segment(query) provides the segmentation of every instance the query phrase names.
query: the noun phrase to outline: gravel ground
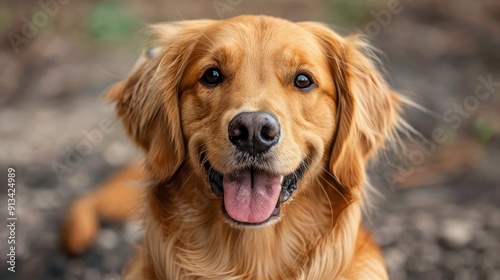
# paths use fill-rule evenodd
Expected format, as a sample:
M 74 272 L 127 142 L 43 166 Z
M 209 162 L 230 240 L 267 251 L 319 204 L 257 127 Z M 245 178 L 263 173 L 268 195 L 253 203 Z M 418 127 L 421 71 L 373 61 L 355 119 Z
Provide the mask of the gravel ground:
M 393 83 L 433 113 L 425 113 L 415 110 L 408 113 L 408 120 L 427 140 L 408 140 L 408 151 L 397 157 L 389 156 L 371 168 L 373 183 L 383 194 L 366 220 L 382 247 L 391 279 L 475 279 L 500 280 L 500 124 L 500 88 L 493 88 L 491 98 L 482 102 L 461 119 L 460 127 L 455 129 L 446 124 L 443 114 L 472 96 L 484 77 L 500 82 L 500 3 L 495 0 L 476 2 L 464 0 L 400 0 L 401 12 L 392 15 L 387 25 L 374 34 L 373 41 L 387 56 L 384 60 Z M 124 76 L 136 58 L 141 38 L 134 35 L 130 41 L 91 43 L 81 34 L 86 15 L 93 14 L 102 3 L 97 1 L 67 3 L 44 29 L 15 55 L 6 36 L 0 38 L 0 180 L 6 182 L 6 168 L 16 167 L 17 181 L 17 273 L 8 272 L 5 260 L 7 229 L 0 228 L 0 279 L 118 279 L 124 264 L 135 255 L 133 246 L 141 240 L 140 225 L 131 222 L 125 225 L 104 224 L 98 242 L 81 257 L 67 257 L 57 246 L 57 233 L 66 208 L 74 198 L 89 190 L 139 154 L 126 138 L 120 125 L 114 118 L 112 107 L 101 97 L 109 85 Z M 270 3 L 245 1 L 227 12 L 225 16 L 247 13 L 265 13 L 297 20 L 329 20 L 349 17 L 349 3 L 360 3 L 366 10 L 359 22 L 350 24 L 363 30 L 387 8 L 382 0 L 376 5 L 367 1 L 336 1 L 334 5 L 321 1 L 295 1 L 290 5 L 281 0 Z M 126 17 L 149 22 L 184 18 L 219 17 L 211 1 L 156 1 L 156 5 L 139 5 L 140 1 L 128 0 L 123 6 L 130 14 Z M 77 165 L 60 180 L 50 165 L 75 155 L 75 149 L 89 131 L 97 131 L 102 120 L 112 120 L 112 132 L 102 132 L 103 137 Z M 0 34 L 22 29 L 23 15 L 32 15 L 41 8 L 25 0 L 0 3 Z M 443 145 L 430 140 L 434 128 L 443 128 L 449 139 Z M 422 161 L 412 161 L 411 152 L 418 150 L 425 155 Z M 401 179 L 397 184 L 387 178 L 387 174 L 397 175 Z M 123 17 L 112 15 L 112 21 L 123 22 Z M 0 201 L 6 201 L 6 191 L 1 191 Z M 1 209 L 0 219 L 5 220 L 7 213 Z
M 370 223 L 377 238 L 384 251 L 384 255 L 392 279 L 500 279 L 500 208 L 498 203 L 467 198 L 461 201 L 453 196 L 454 188 L 471 186 L 466 184 L 482 182 L 481 178 L 470 179 L 445 186 L 437 186 L 401 191 L 387 196 L 386 200 L 389 204 L 383 204 L 378 211 L 379 217 Z M 431 190 L 433 195 L 428 195 Z

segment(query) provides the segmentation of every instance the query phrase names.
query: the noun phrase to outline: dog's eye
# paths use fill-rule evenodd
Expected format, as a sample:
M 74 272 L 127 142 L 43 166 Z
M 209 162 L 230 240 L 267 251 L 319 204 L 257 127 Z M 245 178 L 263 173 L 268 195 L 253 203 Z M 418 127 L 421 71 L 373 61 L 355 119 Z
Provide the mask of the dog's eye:
M 210 86 L 215 86 L 221 83 L 223 79 L 221 74 L 220 69 L 216 68 L 211 68 L 204 73 L 201 80 L 205 85 Z
M 310 87 L 313 84 L 311 80 L 307 75 L 303 74 L 300 74 L 296 76 L 294 82 L 295 87 L 296 87 L 300 89 L 306 89 Z

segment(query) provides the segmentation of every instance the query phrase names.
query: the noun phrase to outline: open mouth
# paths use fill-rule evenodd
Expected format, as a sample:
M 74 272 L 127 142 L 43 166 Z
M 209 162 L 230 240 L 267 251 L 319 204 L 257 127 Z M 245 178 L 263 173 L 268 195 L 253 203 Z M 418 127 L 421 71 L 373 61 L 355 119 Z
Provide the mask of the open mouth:
M 275 175 L 254 167 L 234 171 L 227 174 L 223 174 L 215 170 L 206 158 L 203 158 L 204 166 L 206 170 L 210 188 L 215 195 L 222 198 L 222 208 L 223 212 L 229 219 L 238 224 L 243 225 L 259 225 L 264 224 L 278 217 L 280 213 L 280 205 L 289 199 L 297 188 L 298 182 L 302 177 L 306 169 L 307 165 L 305 161 L 293 172 L 287 175 Z

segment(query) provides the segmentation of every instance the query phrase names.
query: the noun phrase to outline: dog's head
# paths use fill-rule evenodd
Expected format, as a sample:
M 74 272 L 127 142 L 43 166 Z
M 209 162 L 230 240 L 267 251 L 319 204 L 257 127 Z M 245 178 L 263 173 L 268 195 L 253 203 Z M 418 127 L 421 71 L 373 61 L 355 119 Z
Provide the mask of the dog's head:
M 228 221 L 240 225 L 262 225 L 279 218 L 281 206 L 290 199 L 316 184 L 315 178 L 321 173 L 330 175 L 335 185 L 353 197 L 359 196 L 365 179 L 364 168 L 367 160 L 388 138 L 398 117 L 399 97 L 391 91 L 374 64 L 369 46 L 357 37 L 342 37 L 320 24 L 307 22 L 297 23 L 264 16 L 242 16 L 222 21 L 201 20 L 153 26 L 156 40 L 126 80 L 115 86 L 109 94 L 117 103 L 117 110 L 130 135 L 146 153 L 146 165 L 151 177 L 160 180 L 167 180 L 176 175 L 184 164 L 206 181 L 205 188 L 221 199 L 221 209 Z

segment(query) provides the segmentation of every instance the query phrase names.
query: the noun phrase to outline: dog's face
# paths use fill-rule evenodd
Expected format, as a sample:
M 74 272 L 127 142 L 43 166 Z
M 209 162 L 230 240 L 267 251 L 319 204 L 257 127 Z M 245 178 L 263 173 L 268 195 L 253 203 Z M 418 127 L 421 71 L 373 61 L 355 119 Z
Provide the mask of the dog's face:
M 251 18 L 245 26 L 237 19 L 222 23 L 216 23 L 202 30 L 205 36 L 200 37 L 193 47 L 191 60 L 187 65 L 181 81 L 181 120 L 191 162 L 203 165 L 209 175 L 210 186 L 216 195 L 220 195 L 223 201 L 223 210 L 228 218 L 239 224 L 261 224 L 279 216 L 280 205 L 292 196 L 303 173 L 312 163 L 321 162 L 335 129 L 335 107 L 333 82 L 326 57 L 321 55 L 321 47 L 311 33 L 305 32 L 298 26 L 282 21 L 262 21 Z
M 287 201 L 314 186 L 308 183 L 320 173 L 327 173 L 347 192 L 358 192 L 364 180 L 364 167 L 367 157 L 381 145 L 390 131 L 396 117 L 396 100 L 370 60 L 360 52 L 361 42 L 340 37 L 319 24 L 309 23 L 294 23 L 274 18 L 258 16 L 244 16 L 222 21 L 194 21 L 155 27 L 159 44 L 141 60 L 129 78 L 114 88 L 110 94 L 118 103 L 118 111 L 131 135 L 146 152 L 146 163 L 151 175 L 159 180 L 165 180 L 175 175 L 185 162 L 199 175 L 206 179 L 205 188 L 221 199 L 221 211 L 231 224 L 247 226 L 264 225 L 279 219 L 281 206 L 286 207 Z

